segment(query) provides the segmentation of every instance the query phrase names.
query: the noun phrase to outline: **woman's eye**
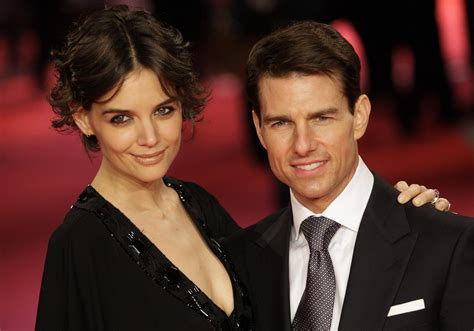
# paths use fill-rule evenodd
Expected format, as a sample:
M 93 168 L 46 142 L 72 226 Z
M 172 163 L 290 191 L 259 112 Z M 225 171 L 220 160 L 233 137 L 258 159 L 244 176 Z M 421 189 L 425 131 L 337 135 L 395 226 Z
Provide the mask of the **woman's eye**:
M 161 107 L 156 110 L 156 113 L 161 116 L 163 116 L 167 115 L 171 113 L 176 109 L 170 106 L 165 106 L 167 107 Z
M 112 117 L 111 119 L 111 123 L 116 124 L 125 123 L 129 118 L 128 116 L 121 114 L 122 115 L 117 115 Z

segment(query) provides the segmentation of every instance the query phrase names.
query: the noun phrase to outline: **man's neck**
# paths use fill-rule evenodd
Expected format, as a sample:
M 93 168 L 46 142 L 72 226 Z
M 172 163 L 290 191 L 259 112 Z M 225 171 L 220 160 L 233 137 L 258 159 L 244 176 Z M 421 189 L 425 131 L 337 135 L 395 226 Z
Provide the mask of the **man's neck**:
M 319 197 L 312 198 L 303 196 L 292 190 L 291 192 L 295 195 L 294 196 L 302 205 L 316 214 L 322 214 L 340 195 L 346 188 L 351 181 L 354 176 L 359 165 L 360 160 L 358 156 L 356 161 L 349 174 L 343 178 L 342 178 L 340 182 L 336 184 L 334 189 L 330 192 Z

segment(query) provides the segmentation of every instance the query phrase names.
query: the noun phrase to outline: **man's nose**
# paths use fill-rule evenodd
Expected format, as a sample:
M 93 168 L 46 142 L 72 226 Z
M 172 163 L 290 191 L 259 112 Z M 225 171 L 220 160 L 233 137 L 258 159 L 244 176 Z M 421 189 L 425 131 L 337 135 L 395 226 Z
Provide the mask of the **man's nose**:
M 316 145 L 316 141 L 313 133 L 311 129 L 306 126 L 302 126 L 300 127 L 296 127 L 294 134 L 294 149 L 297 154 L 301 156 L 305 156 L 314 149 Z

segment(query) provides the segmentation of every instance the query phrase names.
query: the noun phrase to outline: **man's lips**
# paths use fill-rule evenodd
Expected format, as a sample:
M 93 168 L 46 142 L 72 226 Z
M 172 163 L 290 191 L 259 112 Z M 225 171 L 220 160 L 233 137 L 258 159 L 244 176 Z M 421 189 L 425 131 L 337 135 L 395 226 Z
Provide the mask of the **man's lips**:
M 312 162 L 307 162 L 295 163 L 291 164 L 291 166 L 297 169 L 307 171 L 311 171 L 316 169 L 320 167 L 326 163 L 328 161 L 316 161 Z

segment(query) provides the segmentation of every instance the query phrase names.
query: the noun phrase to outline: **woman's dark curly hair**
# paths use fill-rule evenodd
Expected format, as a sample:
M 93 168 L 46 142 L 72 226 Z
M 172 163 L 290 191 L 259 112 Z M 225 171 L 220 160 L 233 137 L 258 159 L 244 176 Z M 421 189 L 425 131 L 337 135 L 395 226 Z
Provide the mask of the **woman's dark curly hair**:
M 57 74 L 57 82 L 48 98 L 56 117 L 52 121 L 52 126 L 59 131 L 79 131 L 73 119 L 74 113 L 81 107 L 90 111 L 92 103 L 116 87 L 120 87 L 127 75 L 135 69 L 146 68 L 155 72 L 165 92 L 170 96 L 177 97 L 182 106 L 182 115 L 184 120 L 196 121 L 205 105 L 209 95 L 198 83 L 198 79 L 193 67 L 188 43 L 184 41 L 179 31 L 174 28 L 160 23 L 147 10 L 130 10 L 125 4 L 107 8 L 94 13 L 73 25 L 62 49 L 52 52 Z M 80 135 L 86 151 L 98 151 L 100 147 L 95 136 Z

